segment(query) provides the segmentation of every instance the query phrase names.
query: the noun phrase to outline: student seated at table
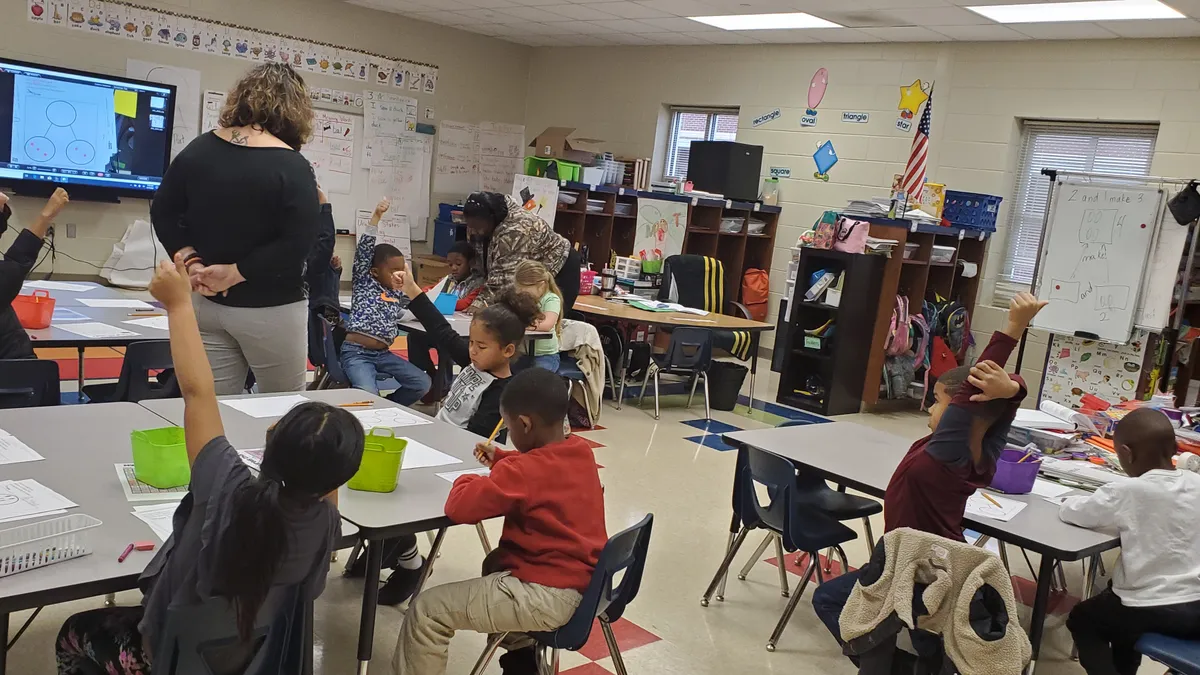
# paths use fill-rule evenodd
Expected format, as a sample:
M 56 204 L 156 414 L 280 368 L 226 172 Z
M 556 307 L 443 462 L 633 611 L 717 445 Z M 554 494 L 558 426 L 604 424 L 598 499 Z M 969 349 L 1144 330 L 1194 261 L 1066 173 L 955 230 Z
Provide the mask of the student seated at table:
M 379 393 L 377 375 L 382 374 L 394 378 L 400 387 L 387 398 L 402 405 L 410 405 L 420 400 L 429 389 L 431 382 L 429 376 L 417 366 L 391 351 L 391 345 L 399 333 L 398 323 L 408 301 L 400 292 L 405 263 L 402 253 L 390 244 L 376 244 L 376 234 L 369 232 L 360 235 L 352 268 L 353 297 L 350 318 L 345 326 L 347 334 L 341 348 L 340 361 L 343 371 L 353 387 L 375 394 Z M 391 205 L 386 197 L 378 203 L 368 224 L 374 229 Z
M 1060 508 L 1060 518 L 1067 523 L 1120 535 L 1121 554 L 1109 588 L 1075 606 L 1066 622 L 1078 648 L 1080 664 L 1089 675 L 1135 675 L 1142 660 L 1134 645 L 1144 633 L 1159 633 L 1187 640 L 1200 640 L 1200 539 L 1194 530 L 1200 518 L 1200 475 L 1175 468 L 1176 439 L 1170 420 L 1158 410 L 1143 408 L 1130 412 L 1116 425 L 1114 443 L 1120 466 L 1132 478 L 1109 483 L 1089 496 L 1068 497 Z
M 142 606 L 104 608 L 79 613 L 66 620 L 55 643 L 59 675 L 144 675 L 150 672 L 153 652 L 164 628 L 168 607 L 198 603 L 217 596 L 229 599 L 236 610 L 237 630 L 243 640 L 249 639 L 260 607 L 272 586 L 303 584 L 308 601 L 322 593 L 339 522 L 335 491 L 357 471 L 363 453 L 364 431 L 356 418 L 346 410 L 315 401 L 294 407 L 267 432 L 260 475 L 254 477 L 225 436 L 211 370 L 200 336 L 191 298 L 193 293 L 181 255 L 176 262 L 162 261 L 150 286 L 150 293 L 167 308 L 172 357 L 185 406 L 184 429 L 191 476 L 189 491 L 174 514 L 173 531 L 144 570 L 138 583 L 144 594 Z
M 934 386 L 935 401 L 930 410 L 930 434 L 914 442 L 894 473 L 886 490 L 884 504 L 885 533 L 904 526 L 963 542 L 963 516 L 967 500 L 978 488 L 989 485 L 995 472 L 995 462 L 1006 443 L 1007 433 L 1027 390 L 1021 377 L 1004 372 L 1004 366 L 1032 318 L 1047 304 L 1028 293 L 1019 293 L 1011 300 L 1005 329 L 994 333 L 974 367 L 961 366 L 944 373 Z M 818 586 L 813 595 L 814 611 L 840 643 L 839 616 L 860 574 L 851 572 Z M 914 640 L 919 652 L 924 648 Z
M 529 296 L 537 302 L 541 314 L 532 326 L 533 330 L 550 332 L 550 337 L 534 340 L 533 355 L 520 358 L 518 369 L 534 366 L 556 373 L 560 365 L 559 338 L 561 334 L 561 321 L 563 310 L 563 295 L 557 285 L 554 277 L 542 263 L 530 259 L 518 264 L 514 272 L 513 285 L 519 292 Z
M 437 415 L 437 419 L 484 437 L 490 437 L 501 420 L 501 396 L 511 378 L 510 361 L 524 338 L 525 330 L 538 312 L 535 302 L 529 297 L 510 290 L 501 294 L 493 304 L 474 314 L 469 337 L 459 336 L 416 283 L 412 275 L 405 272 L 403 289 L 410 300 L 409 309 L 423 325 L 432 343 L 462 368 Z M 384 542 L 383 565 L 394 570 L 379 592 L 378 603 L 386 605 L 399 605 L 411 597 L 419 580 L 422 560 L 419 554 L 415 535 L 407 535 Z M 347 576 L 356 577 L 365 574 L 365 553 L 347 571 Z M 497 437 L 503 443 L 506 431 Z
M 535 367 L 515 375 L 502 393 L 501 412 L 516 451 L 501 450 L 485 443 L 476 445 L 476 457 L 491 468 L 490 476 L 464 475 L 455 480 L 445 506 L 446 515 L 455 523 L 469 524 L 504 515 L 503 531 L 498 547 L 484 560 L 484 577 L 424 589 L 410 605 L 402 625 L 392 661 L 396 675 L 440 675 L 446 671 L 449 643 L 457 629 L 486 633 L 554 630 L 564 625 L 577 609 L 607 540 L 603 494 L 593 454 L 587 443 L 577 436 L 563 437 L 563 421 L 567 412 L 568 394 L 557 375 Z M 500 660 L 506 674 L 533 672 L 533 649 L 516 649 Z
M 446 256 L 450 280 L 454 283 L 449 291 L 458 298 L 454 310 L 460 313 L 468 309 L 483 288 L 484 280 L 480 274 L 475 273 L 472 269 L 476 253 L 474 247 L 468 242 L 464 240 L 454 243 Z M 427 373 L 434 382 L 424 400 L 429 403 L 441 400 L 449 384 L 448 373 L 446 379 L 438 381 L 439 372 L 429 355 L 432 346 L 428 337 L 421 333 L 409 333 L 408 338 L 409 360 Z M 438 358 L 446 358 L 443 351 Z
M 69 201 L 68 193 L 63 188 L 57 188 L 35 220 L 15 238 L 0 262 L 0 359 L 36 358 L 28 335 L 20 323 L 12 304 L 15 298 L 21 293 L 23 282 L 36 263 L 37 254 L 42 250 L 44 238 L 55 217 Z M 7 230 L 12 211 L 8 203 L 9 197 L 0 192 L 0 237 Z

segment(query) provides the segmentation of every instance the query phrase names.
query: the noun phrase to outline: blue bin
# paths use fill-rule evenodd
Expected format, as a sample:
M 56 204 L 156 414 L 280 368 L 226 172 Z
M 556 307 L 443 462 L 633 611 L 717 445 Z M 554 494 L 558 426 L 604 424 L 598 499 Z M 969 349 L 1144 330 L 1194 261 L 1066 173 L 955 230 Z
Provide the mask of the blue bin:
M 455 307 L 458 300 L 458 297 L 450 293 L 440 293 L 434 300 L 435 307 L 444 315 L 453 315 L 455 312 Z
M 1002 201 L 1002 197 L 984 194 L 947 190 L 945 196 L 943 214 L 943 218 L 955 226 L 976 230 L 990 232 L 995 232 L 999 205 Z

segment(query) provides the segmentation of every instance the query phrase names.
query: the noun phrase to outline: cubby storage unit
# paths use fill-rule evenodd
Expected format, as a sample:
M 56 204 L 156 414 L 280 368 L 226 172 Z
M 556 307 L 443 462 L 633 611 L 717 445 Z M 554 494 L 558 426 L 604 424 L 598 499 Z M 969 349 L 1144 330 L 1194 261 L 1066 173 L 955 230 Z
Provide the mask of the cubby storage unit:
M 781 208 L 757 203 L 705 198 L 637 190 L 631 188 L 560 181 L 560 189 L 579 194 L 575 204 L 558 204 L 554 229 L 575 244 L 588 247 L 588 258 L 593 270 L 599 271 L 608 263 L 610 252 L 620 256 L 633 256 L 636 237 L 638 197 L 688 203 L 688 213 L 683 252 L 717 258 L 723 263 L 725 278 L 725 297 L 727 301 L 740 300 L 741 278 L 746 269 L 755 268 L 769 271 Z M 742 221 L 738 232 L 721 232 L 722 219 Z M 587 212 L 588 199 L 604 202 L 601 212 Z M 761 233 L 749 234 L 751 220 L 761 222 Z M 617 204 L 624 205 L 618 214 Z
M 779 403 L 826 415 L 855 413 L 860 409 L 867 366 L 866 351 L 870 349 L 876 316 L 874 299 L 879 298 L 887 259 L 880 255 L 852 254 L 822 249 L 804 248 L 801 254 L 793 297 L 789 300 L 790 314 L 786 331 L 776 336 L 775 351 L 784 350 L 777 397 Z M 823 297 L 807 302 L 804 297 L 810 276 L 819 269 L 839 274 L 842 281 L 842 296 L 838 307 L 825 304 Z M 834 321 L 834 334 L 818 344 L 806 344 L 805 331 L 818 328 L 830 320 Z M 815 390 L 814 384 L 820 385 L 821 395 L 805 394 Z

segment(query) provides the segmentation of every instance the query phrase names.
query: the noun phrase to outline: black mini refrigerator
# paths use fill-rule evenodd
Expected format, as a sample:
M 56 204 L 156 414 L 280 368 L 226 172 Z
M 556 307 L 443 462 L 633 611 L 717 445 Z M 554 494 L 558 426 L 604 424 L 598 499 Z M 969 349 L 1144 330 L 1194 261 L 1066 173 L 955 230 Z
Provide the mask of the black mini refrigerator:
M 759 146 L 727 141 L 692 141 L 688 159 L 687 179 L 693 183 L 694 189 L 721 194 L 730 200 L 753 201 L 757 199 L 760 181 L 763 147 Z

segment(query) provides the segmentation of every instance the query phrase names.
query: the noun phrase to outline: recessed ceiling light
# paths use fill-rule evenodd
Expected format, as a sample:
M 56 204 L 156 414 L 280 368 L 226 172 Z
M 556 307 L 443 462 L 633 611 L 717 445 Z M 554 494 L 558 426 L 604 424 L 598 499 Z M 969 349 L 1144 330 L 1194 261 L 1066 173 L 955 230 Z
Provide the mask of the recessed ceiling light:
M 1157 0 L 1093 0 L 1095 1 L 979 6 L 972 6 L 966 8 L 1001 24 L 1044 22 L 1105 21 L 1186 18 L 1183 14 Z
M 843 26 L 806 13 L 774 13 L 772 14 L 757 14 L 691 17 L 689 19 L 726 30 L 790 29 L 805 28 L 839 28 Z

